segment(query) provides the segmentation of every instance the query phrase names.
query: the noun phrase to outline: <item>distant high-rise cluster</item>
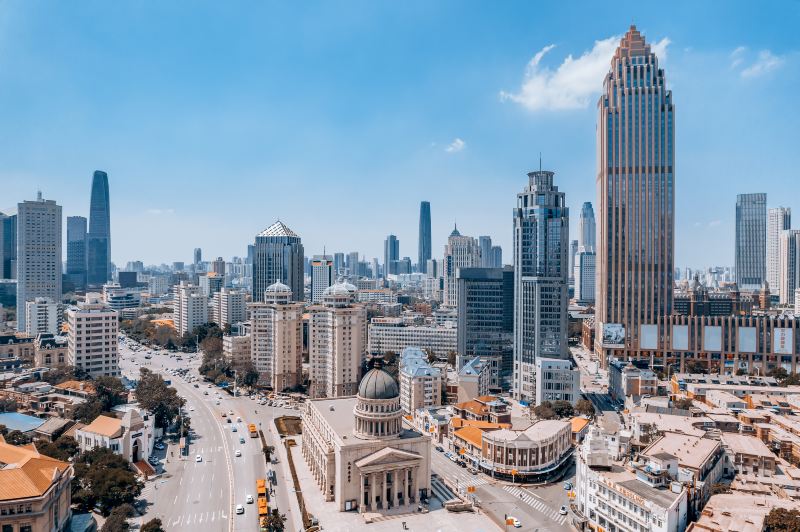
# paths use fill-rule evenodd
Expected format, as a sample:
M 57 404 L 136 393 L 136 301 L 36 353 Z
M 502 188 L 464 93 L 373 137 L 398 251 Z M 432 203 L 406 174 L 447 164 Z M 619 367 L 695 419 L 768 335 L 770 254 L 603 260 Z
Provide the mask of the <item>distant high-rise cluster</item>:
M 577 302 L 583 304 L 591 304 L 595 302 L 596 262 L 595 244 L 596 240 L 596 233 L 595 216 L 591 202 L 585 202 L 582 207 L 579 220 L 578 229 L 577 251 L 574 256 L 573 266 L 574 296 Z

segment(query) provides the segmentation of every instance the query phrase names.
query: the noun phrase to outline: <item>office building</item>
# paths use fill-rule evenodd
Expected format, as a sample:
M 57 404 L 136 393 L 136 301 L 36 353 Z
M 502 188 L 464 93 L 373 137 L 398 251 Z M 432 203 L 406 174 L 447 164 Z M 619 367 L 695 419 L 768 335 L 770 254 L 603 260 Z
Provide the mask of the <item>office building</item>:
M 173 321 L 176 332 L 181 336 L 192 332 L 195 327 L 208 323 L 208 299 L 202 292 L 200 286 L 192 285 L 185 281 L 181 281 L 179 285 L 175 286 L 175 291 L 173 307 Z
M 430 365 L 427 354 L 419 348 L 410 347 L 403 350 L 400 355 L 399 366 L 400 401 L 401 407 L 404 413 L 413 415 L 418 409 L 432 407 L 441 405 L 441 401 L 443 385 L 443 376 L 441 370 Z
M 353 279 L 357 278 L 361 274 L 359 264 L 360 266 L 359 256 L 358 252 L 354 251 L 348 253 L 347 258 L 347 267 L 348 275 Z
M 17 215 L 6 215 L 0 212 L 0 279 L 16 279 L 16 274 L 17 236 Z
M 596 244 L 596 225 L 593 207 L 591 202 L 584 202 L 581 211 L 578 226 L 578 250 L 582 249 L 588 251 L 594 251 Z
M 579 250 L 575 257 L 574 274 L 574 298 L 578 304 L 587 305 L 594 304 L 595 300 L 596 266 L 596 255 L 594 251 L 581 250 L 579 245 Z
M 67 276 L 77 290 L 81 290 L 86 286 L 87 264 L 86 248 L 87 242 L 87 218 L 79 216 L 67 217 L 67 253 L 66 272 Z
M 227 325 L 231 325 L 244 322 L 246 319 L 246 295 L 244 290 L 223 288 L 214 294 L 212 302 L 213 315 L 212 320 L 223 328 Z
M 252 339 L 250 334 L 238 335 L 229 334 L 223 336 L 222 343 L 222 350 L 224 359 L 235 367 L 240 368 L 252 363 Z
M 441 261 L 434 259 L 428 259 L 426 267 L 426 275 L 431 278 L 437 278 L 441 277 L 440 272 Z
M 391 274 L 396 274 L 396 264 L 399 259 L 399 241 L 396 236 L 391 234 L 386 237 L 384 244 L 384 278 Z
M 361 365 L 364 360 L 367 343 L 366 334 L 366 310 L 364 306 L 354 303 L 356 289 L 354 285 L 344 282 L 340 282 L 331 286 L 324 291 L 321 305 L 312 305 L 306 310 L 310 313 L 308 334 L 311 387 L 309 393 L 311 397 L 341 397 L 355 394 L 359 383 Z
M 420 325 L 406 323 L 403 318 L 395 317 L 371 318 L 368 335 L 369 344 L 368 351 L 371 356 L 381 356 L 388 352 L 399 353 L 409 347 L 415 347 L 432 352 L 439 358 L 446 358 L 450 352 L 456 353 L 457 348 L 457 329 L 455 323 L 449 322 L 443 325 Z
M 138 278 L 140 274 L 135 271 L 119 271 L 117 274 L 119 286 L 123 288 L 135 288 L 139 286 Z
M 464 362 L 479 356 L 484 358 L 500 357 L 502 373 L 510 376 L 513 366 L 513 338 L 514 274 L 511 266 L 503 268 L 459 268 L 457 275 L 458 302 L 457 313 L 457 357 Z M 458 368 L 462 367 L 463 363 L 459 361 Z
M 259 375 L 259 383 L 264 386 L 268 386 L 277 391 L 282 391 L 302 384 L 303 330 L 303 304 L 292 301 L 291 287 L 279 282 L 267 287 L 262 302 L 249 304 L 251 325 L 250 332 L 250 350 L 252 362 Z
M 492 259 L 490 263 L 492 268 L 503 268 L 502 250 L 501 246 L 495 246 L 497 245 L 491 247 L 491 253 Z
M 24 310 L 26 327 L 25 331 L 30 336 L 35 336 L 39 334 L 50 334 L 54 335 L 58 334 L 61 320 L 59 314 L 59 304 L 47 298 L 36 298 L 32 301 L 26 301 Z
M 311 303 L 318 303 L 322 301 L 323 294 L 326 289 L 333 285 L 335 276 L 334 271 L 335 267 L 334 262 L 330 256 L 324 255 L 315 255 L 311 261 Z
M 779 297 L 781 297 L 780 291 L 779 274 L 779 260 L 780 237 L 782 232 L 791 228 L 791 209 L 786 207 L 776 207 L 768 210 L 766 252 L 766 276 L 769 287 L 774 291 L 778 290 Z M 791 300 L 794 294 L 789 294 L 784 296 Z
M 170 286 L 169 281 L 169 277 L 166 275 L 151 275 L 147 282 L 147 286 L 150 296 L 160 296 L 166 294 L 169 290 Z
M 60 303 L 62 295 L 62 208 L 52 200 L 44 200 L 39 192 L 36 201 L 28 201 L 18 204 L 17 243 L 17 307 L 22 310 L 26 301 L 34 300 L 39 297 L 46 298 Z M 18 321 L 17 330 L 26 331 L 25 312 L 18 312 Z
M 576 256 L 578 252 L 578 240 L 573 240 L 570 242 L 569 255 L 569 263 L 568 267 L 569 269 L 568 278 L 571 287 L 574 283 L 574 274 L 575 262 Z
M 89 227 L 87 238 L 87 285 L 94 287 L 100 287 L 111 279 L 111 243 L 110 220 L 110 205 L 108 177 L 105 171 L 94 171 L 91 192 Z
M 481 250 L 477 239 L 461 235 L 455 225 L 453 230 L 449 236 L 444 251 L 443 269 L 444 285 L 443 305 L 456 309 L 458 305 L 458 296 L 456 275 L 459 268 L 475 268 L 481 266 Z
M 737 284 L 741 290 L 759 290 L 766 279 L 766 243 L 767 221 L 766 207 L 767 197 L 766 193 L 737 194 L 736 212 L 735 263 Z
M 334 275 L 338 276 L 342 271 L 343 273 L 346 266 L 345 254 L 342 252 L 338 252 L 333 254 L 333 261 Z
M 253 269 L 253 287 L 254 301 L 263 301 L 263 296 L 267 287 L 279 281 L 290 287 L 292 291 L 292 300 L 301 302 L 304 298 L 304 253 L 301 238 L 290 229 L 282 221 L 278 221 L 256 236 Z
M 421 201 L 420 206 L 418 248 L 418 259 L 417 266 L 419 272 L 427 273 L 427 265 L 432 256 L 432 245 L 431 218 L 430 203 L 427 201 Z
M 210 272 L 198 276 L 198 282 L 203 295 L 207 297 L 213 297 L 213 295 L 221 290 L 224 285 L 224 277 L 214 272 Z
M 379 279 L 380 277 L 379 267 L 379 263 L 377 258 L 373 258 L 371 263 L 372 265 L 372 270 L 371 275 L 373 279 Z
M 103 286 L 103 300 L 106 305 L 113 310 L 120 311 L 127 308 L 138 308 L 141 304 L 141 290 L 137 287 L 123 287 L 119 284 L 115 283 L 108 283 Z
M 779 247 L 777 256 L 778 260 L 778 285 L 768 285 L 771 290 L 777 290 L 779 294 L 779 301 L 781 305 L 793 305 L 795 289 L 800 288 L 800 230 L 783 230 L 779 236 Z
M 226 269 L 226 263 L 222 257 L 218 257 L 217 259 L 212 262 L 212 272 L 219 276 L 223 278 L 225 277 Z
M 103 376 L 120 376 L 118 365 L 118 313 L 105 305 L 99 293 L 87 293 L 84 301 L 67 310 L 68 336 L 68 357 L 69 365 L 85 370 L 92 378 Z
M 196 267 L 202 263 L 202 252 L 201 248 L 195 248 L 193 254 L 193 263 Z
M 597 184 L 599 229 L 597 235 L 596 351 L 604 364 L 608 352 L 631 350 L 639 343 L 639 324 L 672 313 L 674 261 L 674 110 L 671 91 L 667 90 L 664 70 L 659 67 L 657 57 L 635 26 L 631 26 L 621 41 L 611 61 L 600 98 L 597 130 L 598 164 Z
M 479 267 L 484 268 L 493 268 L 492 264 L 493 258 L 491 253 L 492 247 L 492 241 L 490 236 L 479 236 L 478 240 L 480 251 L 480 255 L 481 257 Z
M 528 174 L 529 182 L 525 190 L 517 195 L 517 207 L 513 210 L 514 242 L 514 373 L 513 378 L 514 394 L 517 399 L 533 399 L 535 395 L 535 364 L 537 357 L 564 359 L 567 351 L 567 326 L 569 243 L 569 210 L 566 206 L 565 195 L 553 183 L 554 172 L 539 170 Z
M 535 364 L 536 377 L 535 386 L 535 404 L 540 404 L 544 401 L 556 401 L 561 400 L 570 402 L 574 406 L 580 397 L 580 373 L 577 368 L 573 368 L 570 360 L 537 357 Z

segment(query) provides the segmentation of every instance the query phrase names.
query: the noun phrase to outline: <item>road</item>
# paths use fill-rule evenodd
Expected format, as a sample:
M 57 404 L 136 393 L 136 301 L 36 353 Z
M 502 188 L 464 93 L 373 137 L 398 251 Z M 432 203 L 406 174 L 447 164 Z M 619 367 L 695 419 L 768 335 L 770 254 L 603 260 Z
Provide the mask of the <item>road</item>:
M 587 351 L 581 346 L 571 346 L 570 350 L 579 369 L 581 378 L 581 390 L 593 404 L 596 410 L 596 423 L 607 433 L 616 433 L 621 428 L 622 422 L 621 416 L 615 409 L 616 405 L 608 394 L 608 375 L 607 371 L 599 367 L 599 362 L 594 354 Z
M 296 410 L 262 407 L 257 402 L 244 397 L 234 397 L 200 380 L 190 383 L 183 378 L 169 373 L 169 369 L 190 368 L 189 375 L 197 376 L 198 358 L 193 360 L 185 356 L 181 362 L 164 354 L 154 354 L 151 359 L 145 359 L 145 350 L 136 352 L 120 343 L 120 368 L 125 376 L 137 380 L 141 366 L 163 375 L 186 401 L 184 411 L 191 419 L 192 435 L 188 457 L 180 459 L 177 446 L 170 444 L 167 450 L 160 453 L 164 474 L 158 479 L 147 483 L 142 497 L 148 503 L 142 522 L 158 516 L 168 530 L 240 531 L 249 532 L 258 530 L 257 505 L 245 503 L 247 495 L 256 496 L 256 478 L 267 478 L 267 468 L 261 449 L 260 438 L 250 438 L 247 427 L 250 422 L 259 424 L 269 445 L 279 445 L 275 431 L 268 430 L 272 416 L 299 415 Z M 287 483 L 281 467 L 276 467 L 277 484 L 275 496 L 270 500 L 270 508 L 277 506 L 281 513 L 289 514 Z M 291 516 L 287 514 L 286 530 L 295 531 Z M 240 504 L 246 509 L 243 515 L 235 515 L 235 507 Z M 222 418 L 222 413 L 232 412 L 233 416 Z M 201 456 L 201 462 L 194 461 L 196 454 Z M 241 457 L 234 456 L 237 450 L 241 452 Z

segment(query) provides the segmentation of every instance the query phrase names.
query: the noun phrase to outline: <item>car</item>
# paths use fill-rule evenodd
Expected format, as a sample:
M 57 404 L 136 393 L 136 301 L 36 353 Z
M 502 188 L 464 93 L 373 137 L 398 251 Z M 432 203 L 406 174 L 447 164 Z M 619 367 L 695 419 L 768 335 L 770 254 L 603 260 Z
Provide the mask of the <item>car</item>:
M 156 466 L 161 462 L 155 457 L 151 457 L 147 459 L 149 463 L 154 466 Z
M 243 438 L 245 437 L 240 437 L 239 440 L 240 444 L 245 444 L 246 442 L 247 441 Z
M 571 483 L 569 482 L 565 482 L 563 486 L 566 491 L 572 490 L 573 487 Z
M 243 505 L 239 504 L 236 507 L 236 514 L 244 514 L 244 509 Z
M 262 406 L 266 405 L 266 401 L 262 400 L 258 403 Z
M 436 446 L 435 449 L 439 452 L 444 452 L 444 448 L 441 446 Z
M 559 514 L 562 515 L 567 515 L 568 512 L 566 506 L 564 506 L 562 505 L 559 510 Z
M 460 467 L 465 468 L 467 467 L 467 465 L 465 461 L 459 461 L 457 462 Z
M 195 388 L 199 388 L 199 385 L 195 383 L 194 386 Z
M 254 502 L 253 496 L 249 494 L 246 497 L 246 503 L 249 504 L 253 504 Z
M 240 450 L 236 450 L 235 452 L 235 456 L 237 457 L 241 457 L 242 454 Z
M 202 458 L 200 454 L 196 455 L 195 460 L 197 462 L 202 462 Z
M 155 449 L 160 450 L 164 450 L 165 448 L 165 446 L 161 443 L 155 443 L 154 445 Z
M 226 418 L 227 416 L 228 415 L 224 412 L 222 412 L 221 415 L 222 418 Z
M 220 405 L 220 401 L 218 399 L 215 403 L 216 405 Z
M 204 395 L 208 395 L 208 391 L 204 391 L 203 393 Z
M 193 411 L 196 409 L 192 406 L 190 406 L 189 409 L 189 411 Z
M 236 426 L 232 426 L 232 432 L 237 432 L 238 430 Z
M 469 471 L 472 475 L 476 475 L 478 474 L 478 470 L 474 468 L 470 468 Z
M 458 463 L 458 458 L 454 455 L 450 455 L 449 459 L 453 462 L 456 463 Z
M 521 528 L 521 522 L 516 517 L 510 516 L 507 518 L 507 522 L 509 522 L 516 528 Z

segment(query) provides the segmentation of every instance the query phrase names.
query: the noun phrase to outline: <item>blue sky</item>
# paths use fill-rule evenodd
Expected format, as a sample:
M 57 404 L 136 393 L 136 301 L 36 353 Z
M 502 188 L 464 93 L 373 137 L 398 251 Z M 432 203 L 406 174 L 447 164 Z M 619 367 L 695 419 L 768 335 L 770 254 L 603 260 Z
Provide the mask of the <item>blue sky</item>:
M 633 22 L 658 47 L 676 105 L 676 249 L 678 265 L 732 264 L 735 194 L 767 191 L 770 206 L 789 205 L 800 215 L 797 88 L 800 84 L 800 42 L 794 34 L 800 14 L 799 2 L 615 2 L 600 10 L 595 2 L 550 3 L 422 2 L 41 2 L 26 0 L 0 3 L 0 211 L 12 210 L 18 201 L 34 198 L 37 188 L 64 206 L 64 215 L 87 215 L 92 170 L 103 169 L 109 172 L 112 204 L 113 260 L 121 265 L 136 258 L 151 263 L 190 260 L 193 247 L 202 246 L 205 257 L 242 255 L 256 233 L 279 218 L 302 236 L 308 254 L 357 250 L 368 257 L 381 256 L 385 234 L 398 234 L 402 255 L 416 256 L 419 200 L 432 202 L 434 256 L 438 256 L 455 219 L 464 235 L 488 234 L 504 247 L 504 261 L 511 261 L 511 210 L 541 152 L 545 167 L 554 170 L 576 222 L 582 201 L 595 201 L 595 105 L 614 40 Z

